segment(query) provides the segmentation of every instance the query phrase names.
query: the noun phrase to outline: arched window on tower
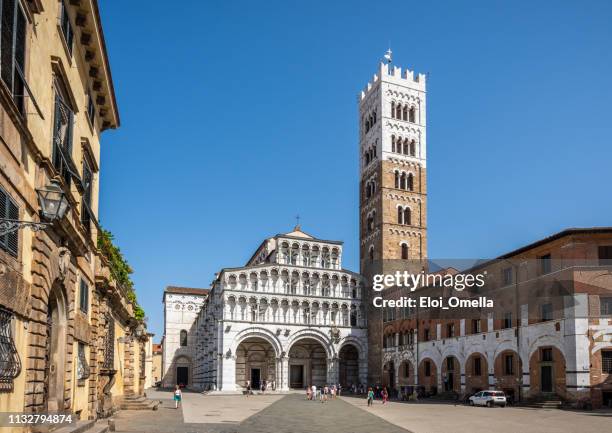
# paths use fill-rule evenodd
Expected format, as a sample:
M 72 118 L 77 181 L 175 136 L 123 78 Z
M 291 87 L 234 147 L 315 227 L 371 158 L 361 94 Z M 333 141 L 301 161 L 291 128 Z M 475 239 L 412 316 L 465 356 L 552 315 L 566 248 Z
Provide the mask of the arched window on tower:
M 395 171 L 395 188 L 399 189 L 400 185 L 400 177 L 399 172 Z
M 395 117 L 395 102 L 392 101 L 391 104 L 391 117 Z
M 403 224 L 403 211 L 402 207 L 398 207 L 397 210 L 398 211 L 397 218 L 397 223 L 399 224 Z
M 406 106 L 403 107 L 402 115 L 402 119 L 405 121 L 407 120 L 408 116 L 408 107 Z
M 415 156 L 416 154 L 416 149 L 415 140 L 412 140 L 410 143 L 410 154 L 411 156 Z
M 408 207 L 404 209 L 403 214 L 403 224 L 406 225 L 411 225 L 411 212 L 409 208 Z
M 415 123 L 416 116 L 416 112 L 415 107 L 411 107 L 409 113 L 409 122 Z
M 401 259 L 403 260 L 407 260 L 409 251 L 408 250 L 408 246 L 406 243 L 402 243 L 401 246 Z
M 396 140 L 395 135 L 392 135 L 391 140 L 392 138 L 392 152 L 396 152 Z
M 411 172 L 408 176 L 408 182 L 407 187 L 409 191 L 413 191 L 414 183 L 414 177 Z
M 406 189 L 406 174 L 404 173 L 402 173 L 400 177 L 400 189 Z
M 402 107 L 399 103 L 396 107 L 396 119 L 401 120 L 401 111 Z
M 408 139 L 405 139 L 403 143 L 403 154 L 408 155 L 409 151 L 408 146 Z
M 186 330 L 181 330 L 180 333 L 180 346 L 183 347 L 187 346 L 188 340 L 188 335 Z

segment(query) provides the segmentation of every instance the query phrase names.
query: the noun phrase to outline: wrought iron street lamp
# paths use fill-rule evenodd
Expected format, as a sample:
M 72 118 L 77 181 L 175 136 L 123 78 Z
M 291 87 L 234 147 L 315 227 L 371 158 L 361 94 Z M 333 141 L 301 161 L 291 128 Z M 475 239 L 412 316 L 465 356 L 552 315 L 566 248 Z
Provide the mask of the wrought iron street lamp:
M 54 222 L 63 218 L 69 206 L 67 198 L 63 190 L 58 181 L 53 180 L 44 188 L 36 190 L 41 211 L 42 217 L 47 221 L 41 222 L 25 221 L 2 218 L 0 218 L 0 236 L 8 234 L 23 228 L 28 227 L 35 231 L 43 230 Z

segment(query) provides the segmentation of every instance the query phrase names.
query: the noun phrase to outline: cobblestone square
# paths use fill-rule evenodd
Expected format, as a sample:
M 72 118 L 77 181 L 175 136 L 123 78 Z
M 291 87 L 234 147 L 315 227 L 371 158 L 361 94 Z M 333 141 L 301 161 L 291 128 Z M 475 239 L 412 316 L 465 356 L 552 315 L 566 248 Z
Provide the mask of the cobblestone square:
M 412 404 L 393 402 L 383 405 L 378 401 L 369 409 L 364 398 L 342 397 L 324 404 L 308 401 L 300 394 L 253 396 L 248 398 L 240 395 L 206 396 L 198 393 L 184 393 L 183 408 L 176 410 L 168 392 L 153 392 L 148 397 L 164 402 L 157 412 L 143 411 L 121 411 L 115 419 L 117 432 L 128 433 L 298 433 L 332 431 L 336 433 L 421 433 L 454 432 L 458 433 L 489 430 L 493 429 L 497 433 L 521 432 L 526 433 L 573 433 L 577 431 L 588 433 L 608 431 L 612 418 L 612 411 L 575 412 L 559 410 L 547 410 L 520 408 L 496 408 L 492 409 L 449 404 L 424 402 Z

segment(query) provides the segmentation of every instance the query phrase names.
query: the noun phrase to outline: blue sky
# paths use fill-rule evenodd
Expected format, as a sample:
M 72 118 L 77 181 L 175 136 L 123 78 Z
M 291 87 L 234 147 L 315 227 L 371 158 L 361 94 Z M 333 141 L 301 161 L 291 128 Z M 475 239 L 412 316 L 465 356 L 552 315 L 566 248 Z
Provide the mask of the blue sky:
M 120 129 L 103 134 L 100 222 L 111 231 L 133 267 L 138 296 L 149 317 L 149 327 L 160 339 L 163 332 L 162 293 L 166 285 L 206 287 L 220 268 L 242 265 L 264 237 L 291 230 L 299 213 L 304 230 L 323 238 L 345 241 L 344 266 L 358 271 L 358 192 L 357 95 L 375 71 L 379 59 L 391 43 L 395 64 L 428 74 L 428 204 L 429 256 L 439 258 L 493 257 L 567 227 L 612 225 L 612 201 L 610 191 L 612 79 L 612 3 L 604 1 L 570 2 L 437 1 L 433 2 L 382 1 L 243 1 L 125 2 L 102 0 L 100 5 L 122 123 Z

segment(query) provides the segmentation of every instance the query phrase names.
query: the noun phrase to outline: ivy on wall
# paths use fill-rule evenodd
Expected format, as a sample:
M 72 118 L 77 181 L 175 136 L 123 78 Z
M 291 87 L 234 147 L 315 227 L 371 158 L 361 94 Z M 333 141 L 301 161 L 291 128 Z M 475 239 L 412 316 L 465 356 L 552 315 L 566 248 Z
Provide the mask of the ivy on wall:
M 141 306 L 138 304 L 131 275 L 134 271 L 130 266 L 118 247 L 114 243 L 114 237 L 110 231 L 102 229 L 98 230 L 98 239 L 97 243 L 98 248 L 104 257 L 108 260 L 112 279 L 126 290 L 128 300 L 133 303 L 135 316 L 138 320 L 144 320 L 145 313 Z

